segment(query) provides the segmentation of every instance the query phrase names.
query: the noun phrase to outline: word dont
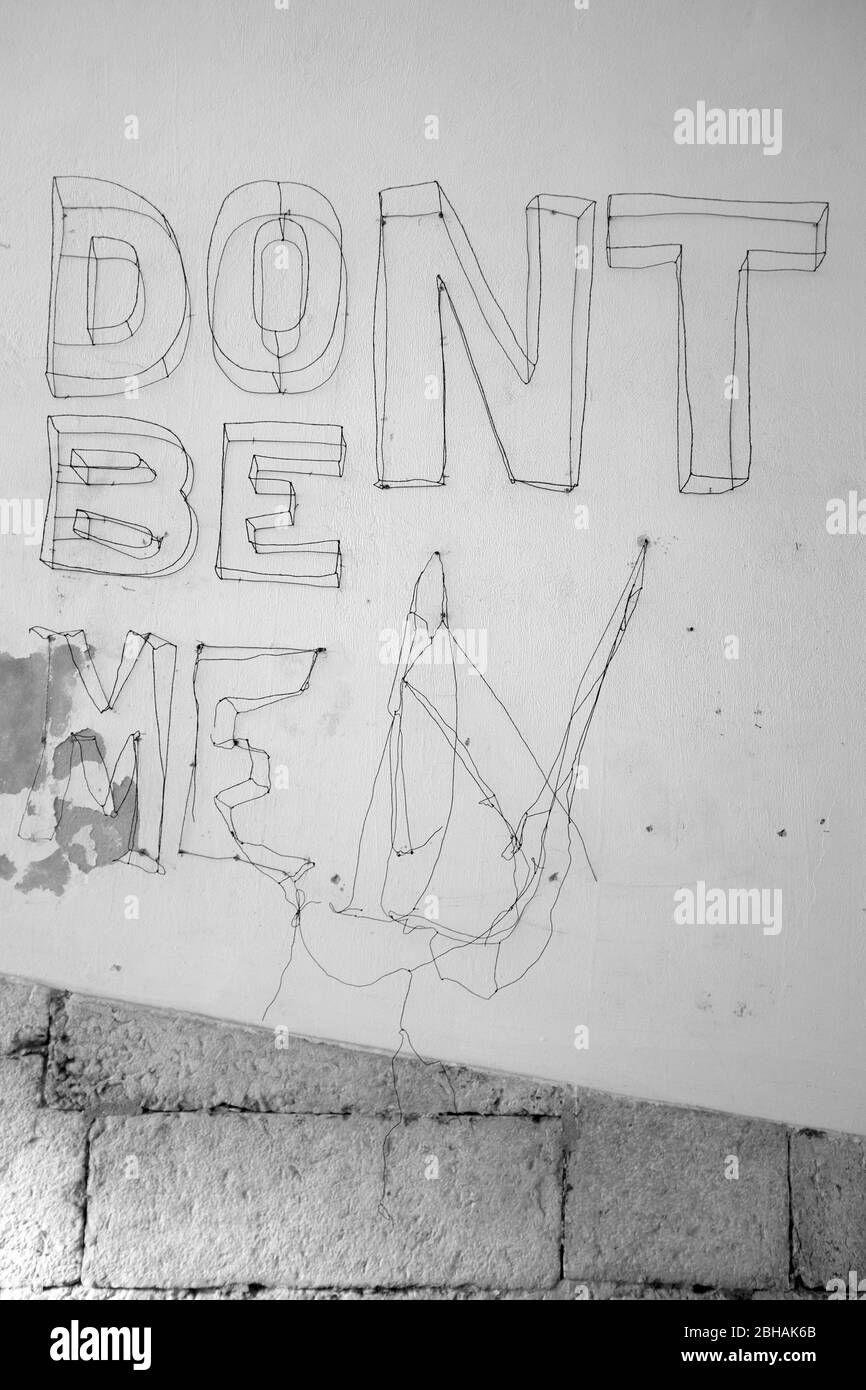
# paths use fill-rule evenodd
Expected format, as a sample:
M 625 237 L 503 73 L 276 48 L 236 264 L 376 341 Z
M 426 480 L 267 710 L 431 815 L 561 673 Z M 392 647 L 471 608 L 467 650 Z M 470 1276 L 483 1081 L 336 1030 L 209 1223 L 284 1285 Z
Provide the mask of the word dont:
M 211 231 L 203 296 L 207 312 L 192 313 L 194 297 L 176 236 L 163 212 L 134 191 L 101 179 L 75 176 L 54 179 L 51 284 L 46 378 L 57 398 L 122 396 L 131 401 L 181 367 L 194 317 L 206 329 L 216 366 L 240 393 L 268 399 L 309 395 L 330 382 L 328 412 L 356 421 L 358 389 L 339 372 L 348 325 L 348 274 L 338 213 L 323 193 L 306 184 L 264 180 L 235 187 L 222 202 Z M 579 485 L 590 343 L 590 297 L 598 288 L 594 267 L 596 202 L 574 195 L 536 195 L 526 204 L 526 325 L 511 327 L 458 215 L 437 181 L 383 189 L 379 195 L 379 252 L 372 323 L 377 486 L 382 489 L 444 486 L 454 406 L 446 418 L 446 374 L 453 353 L 465 354 L 509 483 L 567 493 Z M 611 271 L 658 271 L 667 278 L 671 323 L 677 322 L 680 347 L 670 365 L 680 492 L 726 493 L 746 483 L 752 464 L 750 382 L 760 380 L 758 354 L 750 348 L 747 303 L 752 272 L 817 270 L 826 255 L 827 202 L 762 202 L 614 193 L 607 201 L 606 260 Z M 197 544 L 197 524 L 188 501 L 194 470 L 181 440 L 161 424 L 125 416 L 74 413 L 49 418 L 51 480 L 41 557 L 53 569 L 142 577 L 171 574 L 189 561 Z M 268 420 L 262 402 L 248 407 L 254 418 L 224 424 L 217 578 L 340 587 L 343 555 L 329 524 L 308 520 L 327 508 L 344 470 L 346 443 L 341 422 Z M 304 494 L 304 536 L 294 534 L 299 478 Z

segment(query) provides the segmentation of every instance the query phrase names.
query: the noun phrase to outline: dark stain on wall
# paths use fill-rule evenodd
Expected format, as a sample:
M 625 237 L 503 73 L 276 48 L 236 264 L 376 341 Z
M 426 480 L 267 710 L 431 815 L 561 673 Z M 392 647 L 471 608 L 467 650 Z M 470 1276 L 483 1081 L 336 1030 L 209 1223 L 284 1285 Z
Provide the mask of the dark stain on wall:
M 31 786 L 37 768 L 45 719 L 48 664 L 46 656 L 41 652 L 19 658 L 0 651 L 0 707 L 3 711 L 3 720 L 0 726 L 0 793 L 15 794 Z
M 62 895 L 75 867 L 86 875 L 96 868 L 118 862 L 126 854 L 132 839 L 132 829 L 136 808 L 136 797 L 130 778 L 113 785 L 115 804 L 119 809 L 115 816 L 103 814 L 95 806 L 81 807 L 67 803 L 64 807 L 55 831 L 56 850 L 46 857 L 29 865 L 21 881 L 14 886 L 24 893 L 39 889 Z M 60 816 L 61 806 L 56 803 L 56 814 Z
M 67 728 L 77 674 L 71 659 L 64 660 L 62 650 L 56 647 L 50 666 L 43 650 L 20 658 L 0 651 L 0 705 L 4 716 L 0 732 L 0 794 L 15 795 L 31 788 L 39 766 L 47 712 L 50 708 L 50 733 L 61 733 Z M 39 860 L 29 863 L 15 888 L 24 893 L 39 889 L 61 895 L 75 868 L 84 873 L 122 859 L 130 845 L 136 808 L 136 792 L 129 778 L 112 786 L 117 815 L 106 815 L 93 804 L 82 806 L 69 802 L 55 801 L 55 850 Z M 98 739 L 90 730 L 78 730 L 77 747 L 81 761 L 96 761 L 102 757 Z M 62 780 L 70 774 L 74 741 L 65 739 L 55 750 L 53 773 Z M 13 879 L 17 868 L 8 854 L 0 854 L 0 879 Z

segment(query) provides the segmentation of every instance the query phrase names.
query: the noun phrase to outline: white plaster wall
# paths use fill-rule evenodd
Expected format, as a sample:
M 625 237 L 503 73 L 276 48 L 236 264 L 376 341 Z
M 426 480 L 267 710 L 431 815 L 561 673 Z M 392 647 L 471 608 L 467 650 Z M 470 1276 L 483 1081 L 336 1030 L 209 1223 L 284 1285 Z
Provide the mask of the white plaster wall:
M 289 926 L 281 892 L 250 868 L 176 857 L 192 737 L 195 642 L 328 647 L 300 725 L 285 722 L 273 759 L 303 767 L 304 799 L 274 792 L 272 827 L 310 846 L 325 881 L 347 875 L 382 738 L 391 669 L 379 663 L 379 632 L 402 621 L 415 578 L 432 549 L 443 552 L 454 626 L 487 630 L 488 676 L 544 762 L 553 757 L 578 675 L 644 534 L 651 539 L 642 603 L 611 672 L 585 754 L 591 782 L 575 808 L 599 881 L 576 865 L 564 890 L 551 947 L 525 981 L 485 1004 L 424 974 L 414 983 L 404 1023 L 420 1053 L 654 1097 L 866 1133 L 866 899 L 864 895 L 863 584 L 865 537 L 827 535 L 826 502 L 865 485 L 863 469 L 863 7 L 857 3 L 595 0 L 581 13 L 568 0 L 292 1 L 284 13 L 265 0 L 48 0 L 27 7 L 4 0 L 2 110 L 2 467 L 6 497 L 44 496 L 48 477 L 46 415 L 89 410 L 143 417 L 174 429 L 195 461 L 199 550 L 179 576 L 151 583 L 52 573 L 15 537 L 2 537 L 2 648 L 23 655 L 30 625 L 85 629 L 96 652 L 115 661 L 127 628 L 155 631 L 179 646 L 162 878 L 115 865 L 76 879 L 61 896 L 0 885 L 0 969 L 69 987 L 257 1023 L 279 984 Z M 595 198 L 598 205 L 588 404 L 581 487 L 569 497 L 508 485 L 459 346 L 449 356 L 449 484 L 435 491 L 376 491 L 371 341 L 380 187 L 437 178 L 446 189 L 513 324 L 523 311 L 524 205 L 540 190 Z M 682 496 L 677 492 L 674 426 L 676 326 L 673 275 L 614 273 L 604 264 L 604 205 L 609 192 L 639 190 L 746 199 L 828 199 L 831 208 L 827 259 L 816 275 L 754 276 L 751 301 L 754 461 L 750 483 L 728 496 Z M 163 210 L 177 233 L 192 291 L 193 331 L 180 369 L 135 401 L 52 401 L 44 376 L 51 233 L 51 177 L 87 173 L 132 187 Z M 343 226 L 350 314 L 343 360 L 331 383 L 306 398 L 246 397 L 220 373 L 209 347 L 205 295 L 207 239 L 222 198 L 236 185 L 262 177 L 313 183 L 334 202 Z M 214 575 L 222 422 L 256 418 L 342 421 L 350 447 L 323 533 L 341 537 L 347 566 L 342 592 L 221 584 Z M 299 952 L 266 1019 L 298 1033 L 396 1048 L 404 975 L 362 991 L 330 981 Z M 783 149 L 676 147 L 672 137 L 675 108 L 707 104 L 783 108 Z M 718 886 L 781 888 L 784 928 L 676 926 L 673 891 L 699 879 Z M 14 838 L 22 797 L 0 797 L 3 848 L 20 867 L 28 851 Z M 590 528 L 574 529 L 574 502 L 589 506 Z M 139 116 L 140 140 L 123 139 L 124 116 Z M 140 920 L 124 920 L 124 898 L 140 895 Z M 740 637 L 740 660 L 723 659 L 726 635 Z M 424 140 L 426 115 L 440 117 L 440 140 Z M 588 1050 L 572 1045 L 578 1024 L 591 1030 Z

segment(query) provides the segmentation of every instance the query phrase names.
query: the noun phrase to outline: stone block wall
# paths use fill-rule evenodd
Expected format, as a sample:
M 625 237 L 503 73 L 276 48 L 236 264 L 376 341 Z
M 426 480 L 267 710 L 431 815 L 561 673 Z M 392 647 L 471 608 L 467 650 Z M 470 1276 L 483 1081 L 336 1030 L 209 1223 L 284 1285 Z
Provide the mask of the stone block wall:
M 826 1282 L 866 1268 L 866 1141 L 700 1110 L 673 1107 L 451 1066 L 445 1068 L 286 1036 L 192 1017 L 66 994 L 0 976 L 0 1297 L 68 1299 L 752 1299 L 827 1298 Z

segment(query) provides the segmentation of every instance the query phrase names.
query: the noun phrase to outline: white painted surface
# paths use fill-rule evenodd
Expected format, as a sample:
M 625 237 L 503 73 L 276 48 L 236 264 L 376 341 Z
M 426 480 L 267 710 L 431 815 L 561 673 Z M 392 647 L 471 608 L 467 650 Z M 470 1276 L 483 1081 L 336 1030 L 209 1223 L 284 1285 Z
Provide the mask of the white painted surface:
M 644 534 L 651 539 L 643 601 L 611 673 L 585 754 L 591 782 L 575 809 L 599 878 L 595 885 L 577 863 L 564 891 L 552 945 L 526 981 L 486 1004 L 430 978 L 416 980 L 405 1022 L 421 1054 L 866 1134 L 866 898 L 864 894 L 863 583 L 866 538 L 826 534 L 826 501 L 866 487 L 863 468 L 863 8 L 857 3 L 639 4 L 596 0 L 582 13 L 565 0 L 413 3 L 204 3 L 47 3 L 4 6 L 2 281 L 3 489 L 7 497 L 43 495 L 47 482 L 46 415 L 91 410 L 150 418 L 178 433 L 195 462 L 200 543 L 191 565 L 170 580 L 129 582 L 49 572 L 33 547 L 3 536 L 2 647 L 24 654 L 31 624 L 86 629 L 96 652 L 116 658 L 127 628 L 155 631 L 179 645 L 163 878 L 113 866 L 80 878 L 61 897 L 1 885 L 0 968 L 67 987 L 258 1022 L 286 961 L 287 919 L 280 890 L 249 868 L 176 857 L 193 726 L 191 675 L 195 641 L 328 647 L 308 710 L 303 800 L 275 791 L 272 824 L 306 834 L 324 884 L 347 875 L 382 738 L 391 670 L 379 662 L 379 632 L 402 621 L 414 581 L 432 549 L 443 552 L 454 626 L 487 630 L 488 676 L 544 762 L 552 759 L 577 678 Z M 598 206 L 588 408 L 581 487 L 568 497 L 508 485 L 458 343 L 449 358 L 450 478 L 444 490 L 376 491 L 371 341 L 379 188 L 437 178 L 448 193 L 513 324 L 521 320 L 525 204 L 539 190 L 595 198 Z M 754 465 L 748 485 L 724 497 L 679 496 L 674 449 L 675 305 L 672 275 L 614 273 L 603 263 L 604 205 L 609 192 L 640 190 L 749 199 L 828 199 L 831 209 L 827 260 L 816 275 L 755 276 L 752 295 Z M 76 172 L 119 181 L 155 203 L 171 221 L 183 253 L 194 305 L 190 343 L 177 373 L 132 401 L 53 401 L 43 375 L 49 279 L 51 177 Z M 220 373 L 209 348 L 205 295 L 206 244 L 221 201 L 234 186 L 259 177 L 312 182 L 333 201 L 342 222 L 349 281 L 347 344 L 335 379 L 306 398 L 246 397 Z M 346 471 L 321 532 L 343 539 L 347 576 L 343 592 L 219 584 L 214 574 L 222 422 L 258 418 L 341 421 L 349 442 Z M 298 956 L 266 1021 L 311 1035 L 395 1048 L 404 976 L 361 991 L 332 982 Z M 675 146 L 673 111 L 696 103 L 784 109 L 783 151 Z M 673 892 L 700 879 L 711 885 L 783 889 L 784 928 L 675 926 Z M 21 865 L 26 851 L 13 838 L 23 799 L 0 800 L 3 848 Z M 275 762 L 298 759 L 290 723 Z M 140 895 L 140 921 L 124 920 L 124 896 Z M 126 114 L 139 115 L 140 140 L 122 138 Z M 740 660 L 724 660 L 725 635 L 740 636 Z M 575 502 L 589 506 L 589 530 L 574 529 Z M 439 116 L 440 140 L 424 140 L 424 118 Z M 590 1049 L 573 1048 L 576 1025 L 589 1025 Z

